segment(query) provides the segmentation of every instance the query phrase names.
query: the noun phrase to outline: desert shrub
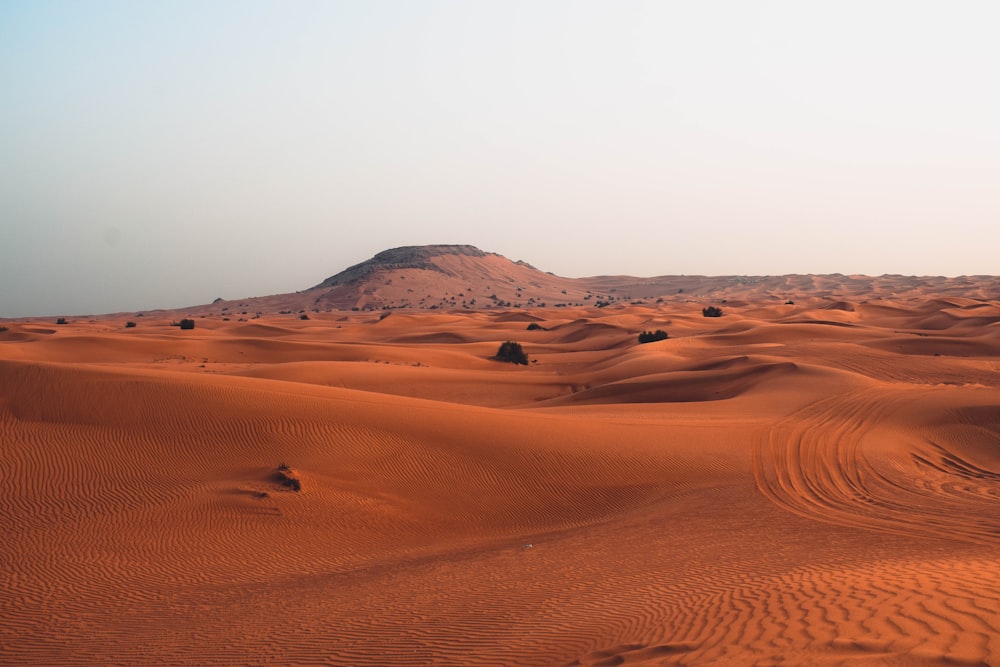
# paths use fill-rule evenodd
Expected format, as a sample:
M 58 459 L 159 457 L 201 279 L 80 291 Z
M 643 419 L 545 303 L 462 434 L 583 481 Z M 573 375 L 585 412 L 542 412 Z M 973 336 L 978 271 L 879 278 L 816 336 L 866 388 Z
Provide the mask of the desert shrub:
M 532 322 L 527 326 L 527 330 L 531 331 L 534 330 L 546 330 L 546 329 L 536 322 Z
M 295 476 L 295 472 L 289 466 L 284 463 L 280 463 L 276 470 L 275 476 L 278 483 L 296 492 L 301 491 L 301 482 L 299 478 Z
M 527 365 L 528 361 L 527 357 L 519 343 L 512 341 L 507 341 L 501 344 L 495 357 L 496 360 L 518 364 Z
M 195 328 L 195 321 L 192 319 L 182 319 L 179 323 L 180 328 L 183 330 L 190 330 Z
M 303 314 L 300 315 L 300 320 L 309 320 L 310 318 L 308 314 L 303 313 Z
M 669 336 L 667 332 L 658 329 L 655 332 L 651 331 L 643 331 L 638 336 L 638 343 L 648 343 L 668 339 Z
M 61 317 L 57 319 L 56 324 L 59 325 L 63 325 L 67 324 L 67 322 L 66 318 L 62 317 Z
M 125 323 L 125 328 L 135 328 L 137 324 L 133 321 L 129 321 Z
M 794 301 L 793 300 L 790 300 L 786 301 L 785 305 L 794 305 Z
M 705 308 L 704 307 L 702 312 L 704 317 L 722 317 L 723 313 L 722 309 L 714 306 L 709 306 Z
M 9 328 L 5 326 L 0 326 L 0 334 L 9 330 Z

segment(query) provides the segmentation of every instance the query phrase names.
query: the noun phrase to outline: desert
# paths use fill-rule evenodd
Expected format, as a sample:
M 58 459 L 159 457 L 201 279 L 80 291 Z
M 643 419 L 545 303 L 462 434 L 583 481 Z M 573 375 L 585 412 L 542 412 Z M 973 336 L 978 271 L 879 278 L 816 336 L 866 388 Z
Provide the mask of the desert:
M 563 278 L 470 246 L 424 246 L 389 250 L 300 292 L 211 303 L 184 309 L 0 320 L 0 665 L 59 665 L 997 665 L 1000 657 L 1000 279 L 992 276 L 939 277 L 827 275 Z M 528 363 L 506 363 L 493 357 L 507 340 L 519 343 Z M 667 336 L 640 344 L 639 335 L 656 330 Z

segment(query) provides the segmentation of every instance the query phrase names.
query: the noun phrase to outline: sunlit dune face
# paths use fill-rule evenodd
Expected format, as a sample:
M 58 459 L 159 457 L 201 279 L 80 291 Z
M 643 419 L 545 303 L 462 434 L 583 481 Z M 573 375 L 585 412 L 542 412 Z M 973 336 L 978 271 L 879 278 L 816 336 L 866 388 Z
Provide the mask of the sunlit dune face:
M 994 301 L 936 293 L 898 279 L 888 289 L 798 285 L 763 298 L 758 284 L 733 288 L 724 302 L 687 299 L 560 307 L 389 311 L 267 312 L 243 322 L 206 311 L 185 330 L 173 314 L 81 320 L 7 322 L 0 334 L 0 421 L 5 471 L 0 493 L 5 538 L 0 655 L 4 664 L 465 664 L 913 664 L 994 664 L 1000 655 L 1000 527 L 994 509 L 1000 494 L 1000 312 Z M 504 341 L 519 342 L 528 364 L 505 363 L 495 357 Z M 640 344 L 639 333 L 659 331 L 668 335 Z M 714 303 L 722 316 L 706 317 L 703 308 Z

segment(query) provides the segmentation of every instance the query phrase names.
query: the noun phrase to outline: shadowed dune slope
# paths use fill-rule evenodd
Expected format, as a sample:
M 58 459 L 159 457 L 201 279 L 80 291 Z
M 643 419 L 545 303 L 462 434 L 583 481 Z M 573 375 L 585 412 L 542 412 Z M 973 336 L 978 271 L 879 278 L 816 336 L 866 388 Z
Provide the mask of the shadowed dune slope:
M 170 326 L 172 315 L 149 314 L 128 330 L 118 315 L 48 327 L 42 322 L 6 322 L 0 348 L 0 665 L 530 665 L 991 665 L 1000 663 L 1000 312 L 977 280 L 799 276 L 754 283 L 717 282 L 727 297 L 722 318 L 703 318 L 701 301 L 419 311 L 267 314 L 245 323 L 206 313 L 191 331 Z M 484 291 L 491 275 L 461 281 L 472 254 L 437 264 L 434 273 Z M 531 361 L 526 367 L 492 360 L 500 343 L 519 341 Z M 531 279 L 533 269 L 491 258 L 515 280 Z M 639 331 L 668 330 L 670 338 L 640 345 Z M 423 268 L 401 265 L 389 291 Z M 664 281 L 647 289 L 693 289 L 697 283 Z M 626 278 L 604 277 L 601 284 L 626 289 Z

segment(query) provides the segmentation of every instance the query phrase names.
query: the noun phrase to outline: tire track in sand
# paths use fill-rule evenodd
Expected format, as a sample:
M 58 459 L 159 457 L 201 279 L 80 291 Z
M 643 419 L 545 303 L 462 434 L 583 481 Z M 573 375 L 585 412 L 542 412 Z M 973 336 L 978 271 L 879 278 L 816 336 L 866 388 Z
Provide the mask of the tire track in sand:
M 906 409 L 912 409 L 930 394 L 927 390 L 905 391 L 882 390 L 879 394 L 836 395 L 816 402 L 777 424 L 758 442 L 753 455 L 753 471 L 759 490 L 777 505 L 800 516 L 845 526 L 990 544 L 1000 543 L 1000 518 L 996 517 L 995 504 L 1000 491 L 1000 472 L 985 469 L 966 460 L 962 455 L 963 443 L 930 439 L 931 433 L 897 417 Z

